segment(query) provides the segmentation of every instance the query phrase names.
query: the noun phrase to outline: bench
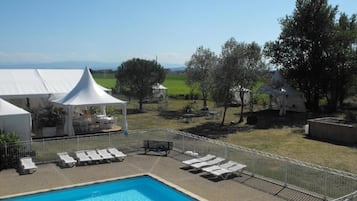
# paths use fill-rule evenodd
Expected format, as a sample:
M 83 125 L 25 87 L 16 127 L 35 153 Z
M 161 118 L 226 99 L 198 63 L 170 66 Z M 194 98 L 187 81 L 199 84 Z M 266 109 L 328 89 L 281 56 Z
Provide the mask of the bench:
M 167 156 L 170 151 L 173 147 L 173 142 L 167 141 L 148 140 L 144 140 L 143 147 L 145 151 L 145 154 L 150 151 L 157 152 L 165 152 L 165 156 Z

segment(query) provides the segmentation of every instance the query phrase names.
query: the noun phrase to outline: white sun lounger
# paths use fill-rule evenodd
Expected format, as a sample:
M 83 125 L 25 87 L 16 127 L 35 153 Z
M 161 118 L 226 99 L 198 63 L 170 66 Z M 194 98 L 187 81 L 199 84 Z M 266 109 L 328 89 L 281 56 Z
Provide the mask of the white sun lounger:
M 216 157 L 215 155 L 207 154 L 207 155 L 200 158 L 196 158 L 183 161 L 181 162 L 187 165 L 191 165 L 195 163 L 199 163 L 205 161 L 207 161 L 215 158 Z
M 98 154 L 102 157 L 102 159 L 109 161 L 115 158 L 109 153 L 108 153 L 107 149 L 97 149 Z
M 23 174 L 30 174 L 34 173 L 37 169 L 37 167 L 34 162 L 33 162 L 31 157 L 22 157 L 24 158 L 20 158 L 20 173 Z
M 210 172 L 216 170 L 224 168 L 228 168 L 238 164 L 239 163 L 237 163 L 233 161 L 229 161 L 225 163 L 220 165 L 215 165 L 202 168 L 202 170 L 206 172 Z
M 234 173 L 239 171 L 240 173 L 241 174 L 244 168 L 248 167 L 247 166 L 242 164 L 239 164 L 232 166 L 228 168 L 223 168 L 211 171 L 209 173 L 217 177 L 222 177 L 223 179 L 227 179 L 229 175 L 233 174 Z
M 92 161 L 97 162 L 99 162 L 103 160 L 103 158 L 94 150 L 86 150 L 85 152 L 89 157 Z
M 83 164 L 84 164 L 88 163 L 92 161 L 90 157 L 85 153 L 86 152 L 82 150 L 80 151 L 76 151 L 75 153 L 78 163 Z
M 202 162 L 198 163 L 191 164 L 190 166 L 197 169 L 202 168 L 204 167 L 218 164 L 224 161 L 226 159 L 219 157 L 216 158 L 212 160 Z
M 115 157 L 117 159 L 121 161 L 123 161 L 127 155 L 117 149 L 113 147 L 111 147 L 107 149 L 109 153 Z
M 61 167 L 73 167 L 77 161 L 66 152 L 60 152 L 62 153 L 57 153 L 57 154 L 60 159 L 59 163 Z

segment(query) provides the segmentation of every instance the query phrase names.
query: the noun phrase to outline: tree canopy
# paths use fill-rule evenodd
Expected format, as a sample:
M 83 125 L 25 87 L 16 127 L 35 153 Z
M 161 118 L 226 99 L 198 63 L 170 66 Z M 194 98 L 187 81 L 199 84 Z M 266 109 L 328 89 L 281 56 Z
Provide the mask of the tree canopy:
M 196 52 L 192 55 L 190 60 L 186 63 L 187 69 L 186 67 L 187 79 L 187 84 L 193 88 L 194 88 L 197 84 L 200 91 L 201 91 L 203 102 L 203 108 L 207 110 L 207 101 L 209 94 L 211 83 L 212 83 L 210 73 L 211 75 L 212 70 L 216 67 L 218 60 L 218 59 L 214 52 L 210 51 L 211 50 L 207 48 L 203 48 L 203 46 L 201 46 L 197 48 Z
M 152 94 L 152 86 L 157 83 L 161 83 L 165 80 L 166 74 L 164 68 L 159 64 L 155 61 L 151 60 L 147 60 L 136 58 L 132 59 L 124 62 L 119 66 L 115 75 L 117 80 L 117 88 L 119 88 L 122 93 L 130 97 L 138 98 L 139 104 L 139 109 L 142 110 L 143 101 L 147 97 Z
M 217 67 L 213 70 L 212 78 L 212 97 L 216 103 L 224 106 L 224 112 L 221 124 L 222 126 L 224 124 L 225 116 L 227 108 L 231 105 L 233 98 L 233 94 L 232 89 L 238 87 L 240 88 L 241 108 L 240 122 L 242 121 L 243 103 L 243 97 L 246 92 L 243 88 L 251 88 L 255 82 L 259 71 L 265 67 L 261 59 L 261 49 L 259 45 L 254 42 L 249 44 L 242 42 L 238 43 L 233 37 L 224 44 L 222 48 L 222 52 Z
M 349 18 L 343 13 L 337 22 L 336 17 L 339 8 L 328 5 L 328 0 L 297 0 L 295 9 L 292 15 L 287 16 L 280 21 L 282 28 L 279 38 L 275 41 L 266 43 L 264 52 L 266 56 L 270 57 L 272 63 L 281 66 L 284 72 L 294 86 L 303 91 L 307 100 L 307 107 L 315 111 L 319 109 L 319 102 L 321 98 L 326 98 L 330 109 L 335 111 L 338 100 L 344 97 L 344 89 L 350 78 L 356 68 L 356 43 L 357 39 L 356 20 L 356 15 Z

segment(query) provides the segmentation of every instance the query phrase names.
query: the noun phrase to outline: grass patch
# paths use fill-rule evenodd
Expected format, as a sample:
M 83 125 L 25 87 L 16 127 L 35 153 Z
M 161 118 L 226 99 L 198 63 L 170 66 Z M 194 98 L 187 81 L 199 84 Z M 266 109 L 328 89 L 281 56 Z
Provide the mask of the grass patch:
M 95 73 L 94 72 L 93 77 L 97 83 L 106 88 L 111 89 L 115 88 L 116 83 L 116 79 L 114 73 Z
M 166 78 L 163 84 L 164 86 L 168 88 L 169 96 L 174 96 L 190 94 L 191 89 L 190 88 L 186 83 L 186 78 L 187 80 L 186 74 L 182 73 L 170 73 L 166 75 Z
M 170 73 L 166 75 L 166 78 L 163 84 L 164 86 L 168 88 L 169 96 L 176 96 L 190 94 L 191 89 L 190 88 L 186 83 L 186 74 L 182 73 Z M 96 82 L 104 87 L 108 88 L 110 89 L 115 88 L 116 83 L 116 79 L 114 73 L 94 73 L 93 76 Z

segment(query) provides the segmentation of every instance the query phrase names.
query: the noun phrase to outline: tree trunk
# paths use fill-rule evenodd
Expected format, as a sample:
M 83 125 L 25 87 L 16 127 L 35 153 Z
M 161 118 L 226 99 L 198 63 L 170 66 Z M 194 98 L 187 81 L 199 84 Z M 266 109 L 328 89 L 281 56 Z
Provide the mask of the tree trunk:
M 203 110 L 207 110 L 208 109 L 207 104 L 207 97 L 206 93 L 202 92 L 203 104 Z
M 224 126 L 225 117 L 227 108 L 227 106 L 224 106 L 224 110 L 222 120 L 220 125 L 221 127 Z
M 240 118 L 238 122 L 240 123 L 243 122 L 243 115 L 244 101 L 244 92 L 241 91 L 240 93 L 241 107 L 240 114 Z
M 139 110 L 142 111 L 142 110 L 143 106 L 142 108 L 143 104 L 143 100 L 141 98 L 139 101 Z

